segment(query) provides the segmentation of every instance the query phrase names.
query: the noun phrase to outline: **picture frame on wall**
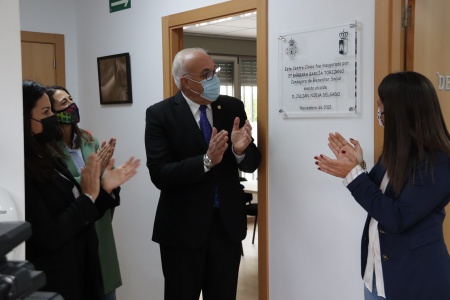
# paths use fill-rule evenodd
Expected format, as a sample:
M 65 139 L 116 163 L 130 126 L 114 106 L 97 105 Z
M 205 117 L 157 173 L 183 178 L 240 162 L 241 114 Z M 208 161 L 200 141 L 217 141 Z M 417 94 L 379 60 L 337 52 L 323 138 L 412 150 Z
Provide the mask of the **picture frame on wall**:
M 131 77 L 130 58 L 129 53 L 123 53 L 119 54 L 97 57 L 98 75 L 100 98 L 100 104 L 115 104 L 132 103 L 132 86 Z

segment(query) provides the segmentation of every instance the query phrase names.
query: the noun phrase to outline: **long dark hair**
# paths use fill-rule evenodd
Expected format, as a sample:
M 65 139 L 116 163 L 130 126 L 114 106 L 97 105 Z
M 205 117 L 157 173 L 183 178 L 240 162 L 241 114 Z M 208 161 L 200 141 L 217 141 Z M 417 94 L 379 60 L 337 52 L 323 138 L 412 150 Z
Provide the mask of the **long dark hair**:
M 441 151 L 450 157 L 450 144 L 449 133 L 445 123 L 436 92 L 431 82 L 424 76 L 415 72 L 400 72 L 391 74 L 384 78 L 378 88 L 379 97 L 384 107 L 384 121 L 385 125 L 383 150 L 381 160 L 382 165 L 387 169 L 393 189 L 398 197 L 406 180 L 411 180 L 416 166 L 420 163 L 426 163 L 432 165 L 436 152 Z
M 72 130 L 70 140 L 74 140 L 73 139 L 74 134 L 76 134 L 75 144 L 75 148 L 81 148 L 83 140 L 88 143 L 94 141 L 93 137 L 87 132 L 86 131 L 79 128 L 78 124 L 72 124 L 71 127 Z M 54 85 L 46 88 L 46 92 L 49 97 L 51 104 L 53 113 L 57 113 L 54 109 L 55 105 L 55 101 L 54 95 L 57 90 L 61 90 L 65 91 L 68 95 L 71 95 L 65 87 Z M 56 150 L 60 156 L 66 156 L 63 151 L 59 146 Z M 58 139 L 59 140 L 63 139 L 62 138 L 62 133 L 60 130 L 60 135 Z
M 50 180 L 58 174 L 54 170 L 54 166 L 52 160 L 55 156 L 53 149 L 53 142 L 43 144 L 38 142 L 31 131 L 31 110 L 35 107 L 36 103 L 45 93 L 45 87 L 39 83 L 28 80 L 22 81 L 23 95 L 23 120 L 24 142 L 24 148 L 25 170 L 33 177 L 41 181 L 45 181 Z

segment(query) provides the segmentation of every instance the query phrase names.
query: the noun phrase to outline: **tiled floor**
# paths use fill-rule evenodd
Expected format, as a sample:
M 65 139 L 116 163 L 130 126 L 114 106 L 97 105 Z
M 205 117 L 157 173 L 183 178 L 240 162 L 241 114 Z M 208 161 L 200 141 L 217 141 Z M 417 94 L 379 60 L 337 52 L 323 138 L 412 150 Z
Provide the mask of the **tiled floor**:
M 254 244 L 252 244 L 253 227 L 254 223 L 254 217 L 248 217 L 248 224 L 247 237 L 242 241 L 244 255 L 241 259 L 239 278 L 238 285 L 237 300 L 258 300 L 258 229 L 257 225 Z

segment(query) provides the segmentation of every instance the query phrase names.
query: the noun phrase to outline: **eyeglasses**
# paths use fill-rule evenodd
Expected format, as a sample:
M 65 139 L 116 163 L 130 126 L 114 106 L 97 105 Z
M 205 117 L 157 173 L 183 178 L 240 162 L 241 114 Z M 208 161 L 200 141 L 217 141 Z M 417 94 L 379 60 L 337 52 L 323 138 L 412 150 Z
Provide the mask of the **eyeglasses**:
M 188 75 L 194 75 L 203 77 L 206 81 L 209 81 L 213 79 L 214 75 L 220 71 L 221 69 L 221 67 L 216 67 L 215 69 L 203 72 L 204 73 L 197 74 L 191 73 L 187 73 L 183 74 L 183 76 Z

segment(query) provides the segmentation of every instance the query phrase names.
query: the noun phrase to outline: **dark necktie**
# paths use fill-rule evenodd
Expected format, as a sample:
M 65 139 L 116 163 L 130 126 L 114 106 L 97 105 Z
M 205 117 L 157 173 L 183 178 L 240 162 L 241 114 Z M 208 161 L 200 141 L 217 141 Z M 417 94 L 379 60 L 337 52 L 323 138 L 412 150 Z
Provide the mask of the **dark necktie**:
M 209 145 L 210 140 L 212 131 L 211 125 L 208 120 L 206 112 L 207 106 L 205 105 L 201 105 L 200 108 L 200 113 L 201 111 L 200 118 L 200 127 L 205 139 L 206 143 Z
M 207 106 L 205 105 L 200 105 L 200 127 L 205 139 L 206 142 L 209 146 L 210 138 L 211 140 L 212 129 L 211 125 L 208 120 L 206 112 Z M 214 202 L 214 207 L 218 208 L 219 206 L 219 199 L 218 195 L 217 188 L 215 189 Z

